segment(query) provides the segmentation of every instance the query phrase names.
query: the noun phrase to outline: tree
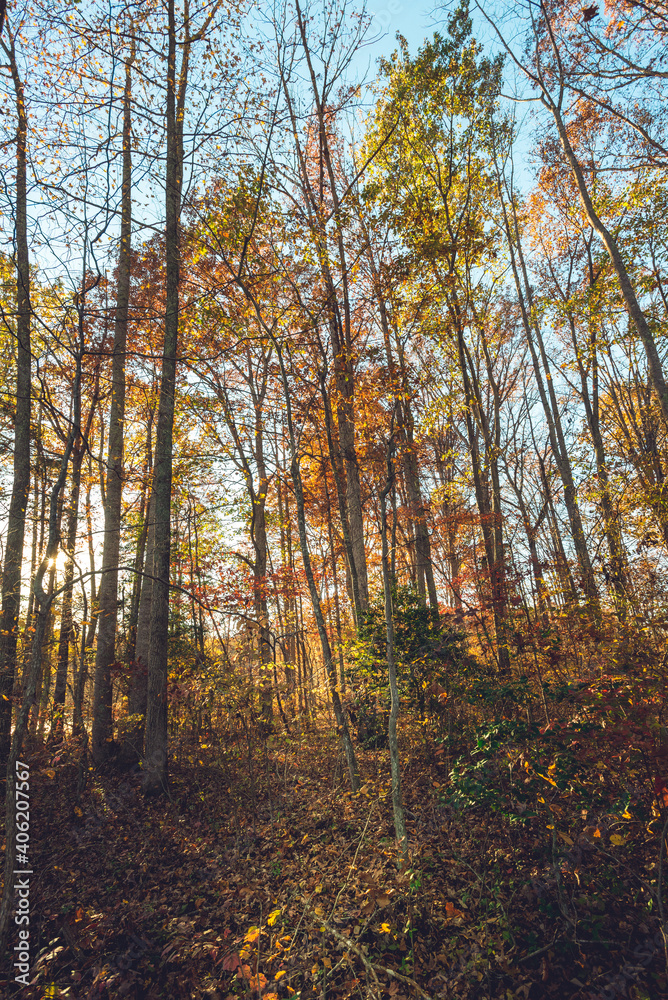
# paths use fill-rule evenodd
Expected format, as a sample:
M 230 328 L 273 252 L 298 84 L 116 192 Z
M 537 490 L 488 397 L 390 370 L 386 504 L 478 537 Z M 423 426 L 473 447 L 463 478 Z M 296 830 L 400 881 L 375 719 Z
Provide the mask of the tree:
M 10 505 L 2 580 L 2 608 L 0 622 L 0 769 L 4 766 L 9 751 L 12 707 L 11 697 L 15 675 L 26 511 L 30 481 L 31 359 L 31 336 L 30 263 L 28 236 L 27 174 L 28 152 L 28 116 L 24 84 L 19 70 L 17 46 L 21 41 L 22 20 L 3 24 L 6 9 L 4 3 L 0 12 L 0 45 L 8 61 L 13 90 L 16 125 L 15 211 L 16 319 L 9 329 L 16 340 L 16 367 L 12 496 Z
M 173 436 L 177 359 L 179 341 L 180 227 L 184 165 L 184 125 L 189 79 L 191 51 L 194 44 L 205 37 L 221 5 L 220 0 L 204 8 L 201 25 L 195 31 L 187 0 L 184 5 L 182 24 L 177 26 L 175 0 L 168 0 L 166 98 L 165 239 L 165 306 L 163 351 L 154 458 L 153 507 L 154 532 L 153 571 L 154 580 L 152 589 L 143 787 L 145 795 L 155 795 L 166 791 L 167 773 L 167 693 L 171 523 L 170 516 L 172 479 Z M 177 68 L 177 50 L 181 48 L 181 61 Z
M 580 46 L 572 47 L 569 36 L 580 20 L 567 3 L 559 13 L 542 0 L 537 10 L 530 6 L 526 37 L 528 58 L 518 54 L 499 28 L 497 20 L 477 1 L 476 6 L 493 29 L 507 54 L 552 118 L 564 159 L 570 170 L 585 214 L 608 254 L 616 275 L 623 301 L 629 317 L 644 347 L 651 379 L 661 407 L 664 419 L 668 423 L 668 388 L 659 351 L 626 260 L 614 231 L 614 221 L 607 222 L 603 210 L 597 203 L 596 186 L 587 180 L 588 170 L 578 150 L 583 121 L 581 97 L 590 97 L 592 91 L 580 86 L 583 80 Z M 617 82 L 628 71 L 633 78 L 635 72 L 626 59 L 622 58 L 617 62 Z M 614 46 L 605 45 L 606 54 L 614 54 Z M 593 178 L 596 174 L 596 165 L 592 160 Z
M 506 190 L 506 180 L 499 163 L 499 150 L 494 148 L 494 162 L 504 229 L 520 313 L 548 431 L 550 444 L 563 486 L 566 506 L 585 596 L 595 618 L 600 618 L 600 602 L 577 497 L 577 492 L 555 387 L 540 321 L 540 313 L 535 304 L 523 247 L 518 208 L 514 192 Z
M 508 674 L 510 664 L 506 636 L 507 594 L 499 470 L 501 396 L 499 382 L 492 368 L 483 295 L 475 287 L 475 275 L 490 269 L 495 252 L 496 235 L 486 216 L 492 181 L 489 169 L 491 118 L 500 85 L 502 61 L 481 58 L 478 45 L 471 37 L 472 26 L 465 3 L 448 20 L 449 37 L 436 36 L 411 60 L 405 40 L 401 40 L 401 50 L 382 66 L 387 83 L 371 122 L 371 142 L 378 143 L 378 136 L 387 137 L 376 161 L 376 190 L 390 207 L 396 229 L 406 243 L 414 273 L 438 291 L 444 306 L 444 319 L 453 342 L 460 373 L 469 448 L 491 593 L 499 670 Z M 481 378 L 466 335 L 472 330 L 479 341 L 486 378 L 492 389 L 492 419 L 486 415 Z M 481 457 L 480 435 L 485 458 Z
M 404 867 L 408 866 L 408 838 L 406 829 L 401 790 L 401 779 L 397 735 L 397 723 L 399 708 L 399 698 L 396 663 L 394 653 L 394 639 L 392 597 L 392 585 L 388 552 L 386 513 L 386 499 L 394 484 L 392 427 L 387 449 L 387 481 L 380 495 L 381 505 L 381 528 L 384 605 L 386 629 L 386 651 L 390 697 L 390 709 L 388 725 L 388 741 L 389 745 L 392 785 L 392 794 L 395 834 L 399 852 L 399 865 Z
M 112 356 L 112 376 L 108 439 L 108 453 L 105 473 L 104 538 L 98 606 L 98 636 L 95 667 L 95 686 L 93 702 L 92 754 L 97 763 L 101 763 L 106 758 L 112 734 L 112 696 L 110 671 L 116 657 L 117 607 L 123 478 L 123 465 L 125 409 L 125 373 L 131 267 L 132 199 L 132 71 L 136 53 L 133 26 L 130 22 L 130 45 L 125 57 L 125 80 L 123 100 L 122 141 L 121 217 Z

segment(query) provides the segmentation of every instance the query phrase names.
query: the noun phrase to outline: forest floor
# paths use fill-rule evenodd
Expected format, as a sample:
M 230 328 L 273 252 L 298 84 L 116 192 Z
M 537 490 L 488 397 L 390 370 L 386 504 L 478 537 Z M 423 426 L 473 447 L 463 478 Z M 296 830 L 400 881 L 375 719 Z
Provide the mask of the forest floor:
M 351 796 L 335 738 L 325 722 L 302 735 L 273 734 L 268 741 L 239 732 L 233 745 L 210 736 L 175 746 L 169 799 L 143 801 L 138 774 L 90 772 L 84 792 L 77 796 L 79 747 L 70 742 L 54 752 L 35 746 L 26 750 L 31 772 L 31 986 L 16 986 L 6 958 L 0 985 L 2 997 L 81 999 L 205 998 L 209 1000 L 301 998 L 515 998 L 560 997 L 584 1000 L 668 997 L 661 903 L 663 871 L 658 845 L 666 829 L 663 803 L 649 816 L 629 797 L 615 806 L 615 788 L 600 796 L 598 787 L 616 781 L 612 761 L 588 760 L 580 750 L 580 796 L 553 779 L 562 759 L 552 746 L 542 759 L 518 739 L 495 740 L 453 779 L 457 749 L 407 721 L 400 745 L 411 857 L 409 869 L 397 871 L 387 750 L 359 750 L 362 790 Z

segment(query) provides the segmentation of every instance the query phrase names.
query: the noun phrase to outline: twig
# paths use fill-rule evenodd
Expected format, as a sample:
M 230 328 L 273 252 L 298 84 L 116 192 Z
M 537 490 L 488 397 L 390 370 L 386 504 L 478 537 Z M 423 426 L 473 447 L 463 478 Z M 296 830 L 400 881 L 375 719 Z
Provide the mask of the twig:
M 341 888 L 338 893 L 331 910 L 329 918 L 331 920 L 341 895 L 348 883 L 352 872 L 354 869 L 357 858 L 364 839 L 365 834 L 369 824 L 371 816 L 375 808 L 375 802 L 370 809 L 364 829 L 361 834 L 353 860 L 350 866 L 345 880 Z
M 327 922 L 321 922 L 307 903 L 306 909 L 312 913 L 327 932 L 338 942 L 358 957 L 364 966 L 368 974 L 370 974 L 375 984 L 380 988 L 380 984 L 377 973 L 383 973 L 414 988 L 420 997 L 424 1000 L 433 1000 L 419 985 L 415 980 L 396 972 L 389 968 L 370 962 L 361 949 L 351 940 Z
M 556 936 L 552 942 L 545 946 L 519 959 L 517 963 L 521 964 L 530 960 L 538 957 L 550 950 L 554 945 L 557 939 Z

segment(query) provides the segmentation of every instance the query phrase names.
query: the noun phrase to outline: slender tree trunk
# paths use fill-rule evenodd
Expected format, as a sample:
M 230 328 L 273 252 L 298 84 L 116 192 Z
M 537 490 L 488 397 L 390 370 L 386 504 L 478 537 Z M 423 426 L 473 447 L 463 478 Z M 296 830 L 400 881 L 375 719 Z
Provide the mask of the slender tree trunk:
M 340 279 L 336 281 L 331 269 L 326 237 L 319 220 L 313 222 L 327 299 L 326 304 L 330 333 L 332 357 L 337 394 L 337 416 L 339 443 L 345 469 L 346 487 L 346 507 L 361 610 L 365 614 L 368 607 L 368 583 L 360 477 L 355 441 L 355 422 L 354 403 L 355 389 L 353 348 L 351 330 L 351 310 L 349 276 L 349 265 L 346 254 L 345 228 L 342 216 L 337 175 L 330 147 L 329 132 L 319 79 L 312 56 L 307 33 L 307 25 L 298 0 L 295 5 L 304 55 L 309 73 L 318 122 L 320 166 L 323 182 L 328 183 L 328 193 L 332 200 L 334 225 Z M 321 182 L 319 195 L 312 191 L 307 172 L 302 178 L 309 199 L 322 200 L 323 186 Z
M 399 852 L 398 861 L 400 869 L 408 866 L 408 841 L 402 800 L 401 779 L 397 734 L 397 725 L 399 706 L 399 697 L 394 649 L 394 633 L 392 599 L 386 519 L 386 498 L 393 487 L 394 473 L 392 458 L 393 440 L 390 439 L 387 452 L 387 483 L 380 496 L 381 515 L 382 562 L 386 632 L 386 651 L 391 704 L 388 726 L 388 739 L 390 758 L 395 836 Z
M 659 400 L 665 423 L 668 427 L 668 385 L 665 380 L 661 359 L 651 330 L 638 299 L 616 239 L 604 224 L 594 205 L 590 195 L 584 173 L 570 141 L 559 103 L 555 103 L 545 89 L 542 100 L 553 116 L 561 144 L 575 180 L 581 202 L 590 223 L 601 239 L 607 251 L 616 274 L 624 303 L 628 314 L 639 335 L 646 354 L 650 376 Z
M 140 503 L 140 511 L 139 515 L 141 526 L 135 555 L 134 568 L 134 575 L 125 656 L 128 663 L 132 664 L 136 658 L 137 635 L 139 610 L 144 580 L 143 574 L 146 557 L 147 543 L 149 531 L 149 515 L 152 473 L 152 444 L 151 435 L 153 416 L 151 412 L 147 428 L 146 455 L 143 473 L 143 484 Z M 151 568 L 148 572 L 152 572 L 152 552 L 151 555 Z
M 353 397 L 354 389 L 352 361 L 342 367 L 337 357 L 337 390 L 340 402 L 337 408 L 339 437 L 346 473 L 346 505 L 350 530 L 351 545 L 357 579 L 360 607 L 363 615 L 368 609 L 368 584 L 359 468 L 355 443 L 355 428 L 353 412 Z
M 306 531 L 306 521 L 303 488 L 292 419 L 289 385 L 280 346 L 275 343 L 280 365 L 286 406 L 286 414 L 290 445 L 291 457 L 290 469 L 293 482 L 302 559 L 319 636 L 323 659 L 329 682 L 331 696 L 338 730 L 347 760 L 352 791 L 356 792 L 360 786 L 358 767 L 345 713 L 343 709 L 338 688 L 336 667 L 332 654 L 321 605 L 320 598 L 314 578 Z
M 142 759 L 147 706 L 148 676 L 153 593 L 154 589 L 155 497 L 151 489 L 146 520 L 147 526 L 145 558 L 140 578 L 141 584 L 141 592 L 137 616 L 134 656 L 129 679 L 127 714 L 129 719 L 122 747 L 121 756 L 126 764 L 135 764 Z
M 550 597 L 544 578 L 542 566 L 540 562 L 537 545 L 538 531 L 548 513 L 548 503 L 547 498 L 543 504 L 541 510 L 534 524 L 532 526 L 530 514 L 522 494 L 522 483 L 518 483 L 511 473 L 510 469 L 506 463 L 507 478 L 515 495 L 526 535 L 529 548 L 531 569 L 535 585 L 536 601 L 539 613 L 544 616 L 550 605 Z
M 442 505 L 442 517 L 445 523 L 446 547 L 445 557 L 447 562 L 451 591 L 449 604 L 456 610 L 456 620 L 461 623 L 463 610 L 460 586 L 458 580 L 461 568 L 461 556 L 457 547 L 458 526 L 455 506 L 447 496 L 446 492 Z M 450 461 L 446 468 L 446 457 L 450 449 L 440 435 L 434 441 L 434 460 L 442 486 L 449 487 L 452 481 L 452 465 Z
M 42 551 L 44 534 L 45 506 L 44 502 L 40 505 L 40 499 L 44 492 L 40 490 L 41 476 L 41 465 L 39 448 L 37 448 L 35 459 L 33 504 L 33 517 L 31 551 L 30 580 L 34 580 L 38 558 Z M 28 605 L 22 643 L 22 668 L 21 672 L 22 684 L 27 676 L 26 669 L 29 660 L 34 624 L 34 593 L 31 586 L 28 598 Z M 19 685 L 15 684 L 15 692 Z
M 89 449 L 88 474 L 86 489 L 86 517 L 88 552 L 90 571 L 90 599 L 84 602 L 86 606 L 86 623 L 82 632 L 80 659 L 74 694 L 73 733 L 80 733 L 80 727 L 83 721 L 83 708 L 88 677 L 88 666 L 96 634 L 98 618 L 98 597 L 92 514 L 91 489 L 91 484 L 93 480 L 92 471 L 92 457 Z M 101 434 L 105 424 L 101 423 Z
M 532 295 L 519 233 L 519 225 L 514 202 L 511 196 L 512 228 L 504 195 L 500 171 L 497 167 L 497 186 L 503 212 L 505 229 L 514 279 L 524 328 L 530 352 L 537 385 L 546 420 L 551 448 L 563 486 L 566 506 L 585 596 L 594 617 L 600 619 L 600 604 L 593 570 L 579 508 L 576 489 L 561 420 L 556 394 L 542 335 L 534 315 Z M 543 370 L 536 351 L 536 341 L 538 344 Z M 547 391 L 543 377 L 544 370 L 547 382 Z
M 485 551 L 485 567 L 489 585 L 496 638 L 498 670 L 501 676 L 506 677 L 510 674 L 510 654 L 507 642 L 507 596 L 501 515 L 497 506 L 500 501 L 497 458 L 492 454 L 488 454 L 490 468 L 496 473 L 492 486 L 492 499 L 490 499 L 490 488 L 481 461 L 478 439 L 472 411 L 478 393 L 472 384 L 473 373 L 469 368 L 462 329 L 457 323 L 458 355 L 465 397 L 471 404 L 466 407 L 465 416 L 468 435 L 475 494 L 479 513 Z
M 284 639 L 282 646 L 283 650 L 285 679 L 288 700 L 291 710 L 294 711 L 295 669 L 297 653 L 296 632 L 296 617 L 294 597 L 290 590 L 283 600 L 283 621 L 281 626 Z M 283 504 L 283 482 L 282 477 L 278 477 L 276 483 L 279 513 L 281 541 L 281 554 L 283 566 L 287 566 L 292 576 L 294 572 L 292 550 L 291 527 L 289 520 L 289 500 L 286 487 L 285 501 Z
M 595 333 L 591 335 L 592 388 L 590 393 L 587 375 L 579 351 L 574 317 L 569 315 L 569 325 L 580 376 L 582 398 L 596 462 L 600 504 L 606 540 L 610 557 L 609 581 L 612 587 L 617 613 L 621 623 L 625 622 L 628 616 L 627 568 L 619 520 L 615 513 L 611 496 L 604 444 L 600 428 L 598 373 L 598 360 Z
M 626 401 L 613 380 L 609 380 L 607 388 L 617 419 L 617 426 L 626 443 L 628 456 L 635 468 L 662 536 L 665 548 L 668 549 L 668 486 L 658 445 L 657 436 L 658 427 L 652 418 L 651 383 L 648 398 L 642 400 L 646 393 L 646 387 L 639 381 L 636 373 L 635 385 L 631 391 L 626 393 Z M 614 368 L 612 352 L 608 349 L 608 355 Z M 639 404 L 641 413 L 635 412 Z
M 71 477 L 72 481 L 70 501 L 67 513 L 66 562 L 63 594 L 62 598 L 60 632 L 58 645 L 50 738 L 54 739 L 62 736 L 64 729 L 64 714 L 70 653 L 73 636 L 72 603 L 76 544 L 79 520 L 79 507 L 81 480 L 81 470 L 85 446 L 90 440 L 90 435 L 99 393 L 99 364 L 96 369 L 95 378 L 88 416 L 83 434 L 77 441 L 73 450 Z M 83 336 L 82 319 L 80 325 L 80 337 Z
M 256 547 L 256 559 L 254 569 L 254 587 L 255 613 L 258 623 L 260 663 L 260 695 L 262 716 L 266 722 L 270 722 L 273 716 L 273 702 L 271 678 L 273 661 L 269 625 L 267 594 L 267 546 L 264 498 L 256 506 L 254 513 L 254 543 Z M 262 491 L 266 497 L 267 481 L 265 477 Z
M 66 546 L 67 558 L 61 608 L 60 631 L 57 656 L 56 676 L 54 690 L 50 739 L 62 737 L 64 729 L 64 716 L 70 648 L 73 633 L 72 608 L 74 565 L 74 557 L 77 535 L 79 500 L 81 480 L 81 466 L 83 458 L 83 448 L 80 443 L 73 454 L 71 477 L 72 481 L 70 502 L 67 517 L 67 533 Z
M 90 600 L 89 615 L 90 625 L 87 632 L 87 643 L 91 647 L 96 634 L 98 615 L 98 593 L 95 557 L 91 494 L 92 470 L 92 460 L 89 451 L 89 476 L 87 481 L 86 500 L 86 515 L 88 550 L 90 570 Z
M 47 592 L 47 598 L 49 602 L 49 609 L 45 631 L 42 643 L 41 666 L 38 681 L 38 689 L 34 707 L 32 733 L 41 741 L 43 737 L 48 710 L 50 696 L 52 675 L 54 638 L 54 611 L 52 600 L 54 594 L 56 577 L 55 562 L 49 573 Z M 62 519 L 62 508 L 58 518 Z M 61 529 L 59 524 L 59 534 Z
M 367 254 L 373 280 L 374 291 L 380 318 L 389 370 L 394 385 L 397 421 L 404 439 L 403 456 L 404 473 L 414 527 L 418 593 L 424 603 L 428 594 L 433 619 L 438 621 L 438 602 L 431 556 L 431 547 L 425 509 L 419 479 L 419 471 L 414 439 L 414 422 L 410 402 L 410 392 L 404 354 L 398 337 L 396 337 L 400 385 L 392 349 L 390 319 L 388 315 L 380 274 L 377 267 L 368 230 L 360 211 L 359 217 L 363 232 L 368 245 Z
M 360 587 L 352 541 L 349 519 L 345 484 L 346 480 L 344 470 L 341 464 L 341 452 L 333 433 L 332 424 L 331 402 L 326 387 L 326 372 L 320 372 L 320 384 L 324 410 L 325 424 L 330 462 L 334 479 L 347 562 L 356 628 L 360 627 L 364 613 L 360 593 Z
M 578 597 L 575 585 L 564 547 L 553 501 L 552 492 L 543 458 L 539 454 L 538 458 L 545 499 L 548 506 L 550 528 L 554 549 L 557 572 L 561 585 L 563 598 L 566 604 L 577 604 Z
M 336 562 L 336 555 L 332 522 L 332 510 L 326 476 L 323 472 L 323 479 L 328 513 L 327 518 L 328 535 L 332 570 L 332 578 L 334 594 L 334 611 L 339 663 L 339 681 L 341 693 L 345 692 L 346 684 L 343 651 L 343 645 L 342 626 L 340 608 L 338 576 Z
M 124 108 L 122 145 L 123 163 L 120 248 L 119 254 L 112 364 L 112 396 L 109 420 L 108 451 L 106 467 L 106 496 L 104 508 L 104 540 L 98 604 L 98 637 L 96 654 L 91 751 L 94 760 L 99 764 L 107 758 L 113 733 L 111 666 L 115 662 L 118 598 L 118 572 L 122 505 L 125 404 L 126 385 L 125 374 L 131 263 L 132 192 L 131 76 L 134 52 L 134 42 L 125 66 Z
M 418 588 L 424 602 L 425 592 L 428 596 L 432 617 L 438 620 L 438 603 L 431 554 L 431 548 L 425 508 L 419 480 L 418 464 L 413 435 L 413 419 L 408 402 L 404 402 L 401 408 L 400 425 L 402 429 L 405 443 L 403 458 L 403 468 L 414 526 L 417 576 L 418 580 Z
M 27 230 L 27 130 L 28 124 L 23 82 L 19 73 L 14 38 L 6 26 L 7 41 L 2 40 L 1 45 L 8 59 L 14 88 L 17 123 L 16 145 L 15 222 L 17 311 L 16 326 L 17 354 L 16 367 L 16 400 L 14 426 L 13 482 L 8 518 L 2 584 L 2 607 L 0 620 L 0 773 L 4 767 L 10 747 L 12 696 L 16 666 L 26 509 L 30 484 L 31 349 L 30 265 Z
M 183 163 L 183 115 L 188 73 L 189 39 L 183 44 L 179 92 L 177 96 L 176 58 L 177 44 L 174 0 L 168 0 L 168 59 L 166 104 L 167 150 L 165 188 L 166 205 L 165 254 L 166 292 L 163 353 L 154 460 L 154 575 L 151 612 L 143 786 L 144 795 L 156 795 L 166 791 L 168 774 L 167 733 L 168 716 L 167 693 L 171 531 L 171 502 L 174 418 L 179 321 L 180 254 L 179 233 Z

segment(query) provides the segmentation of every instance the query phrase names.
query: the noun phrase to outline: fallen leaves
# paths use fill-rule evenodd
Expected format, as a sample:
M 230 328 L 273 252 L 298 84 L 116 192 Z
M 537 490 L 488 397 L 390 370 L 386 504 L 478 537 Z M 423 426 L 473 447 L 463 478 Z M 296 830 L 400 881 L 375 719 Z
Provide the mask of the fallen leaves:
M 445 905 L 446 919 L 462 918 L 465 916 L 464 912 L 456 908 L 452 902 L 448 900 Z
M 137 806 L 137 826 L 101 824 L 99 838 L 77 855 L 88 868 L 73 874 L 65 848 L 55 851 L 38 891 L 50 885 L 51 905 L 40 902 L 54 943 L 45 953 L 44 976 L 67 985 L 74 960 L 77 975 L 89 975 L 72 951 L 56 948 L 62 900 L 72 900 L 70 923 L 79 955 L 99 969 L 102 956 L 116 952 L 130 971 L 148 982 L 146 1000 L 159 1000 L 157 968 L 165 990 L 176 999 L 198 995 L 206 967 L 220 997 L 261 994 L 263 1000 L 296 996 L 314 1000 L 325 990 L 328 1000 L 376 994 L 404 1000 L 444 993 L 466 1000 L 486 979 L 491 962 L 498 985 L 494 1000 L 528 996 L 532 983 L 542 983 L 541 959 L 548 955 L 550 983 L 562 984 L 575 976 L 588 987 L 588 974 L 558 953 L 554 956 L 541 951 L 555 936 L 559 896 L 553 868 L 558 863 L 565 892 L 575 896 L 580 921 L 591 923 L 590 937 L 612 938 L 622 912 L 630 927 L 639 926 L 642 905 L 612 895 L 597 883 L 598 865 L 626 864 L 659 835 L 662 821 L 647 822 L 620 798 L 613 814 L 569 798 L 567 793 L 540 779 L 517 828 L 482 808 L 456 814 L 443 804 L 447 781 L 436 796 L 430 790 L 434 755 L 420 750 L 422 734 L 405 773 L 405 794 L 413 854 L 410 870 L 396 871 L 390 808 L 376 796 L 383 779 L 371 780 L 371 760 L 363 760 L 368 796 L 353 798 L 331 789 L 330 754 L 315 741 L 291 753 L 291 767 L 305 773 L 301 786 L 272 783 L 273 821 L 259 783 L 265 761 L 257 760 L 255 812 L 236 784 L 203 786 L 194 823 L 188 809 L 192 799 L 189 768 L 174 776 L 175 800 L 145 813 Z M 126 925 L 157 945 L 133 957 L 124 934 Z M 74 822 L 72 805 L 63 804 L 64 822 Z M 549 777 L 558 773 L 547 760 L 539 771 Z M 119 971 L 106 988 L 118 995 Z M 90 802 L 81 800 L 84 819 L 92 812 Z M 105 816 L 101 802 L 96 799 L 95 816 Z M 555 828 L 554 836 L 544 836 L 546 822 Z M 635 852 L 619 850 L 633 839 Z M 116 865 L 127 877 L 117 879 Z

